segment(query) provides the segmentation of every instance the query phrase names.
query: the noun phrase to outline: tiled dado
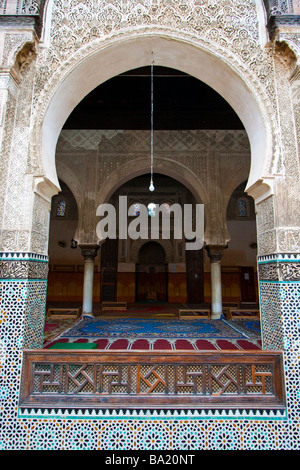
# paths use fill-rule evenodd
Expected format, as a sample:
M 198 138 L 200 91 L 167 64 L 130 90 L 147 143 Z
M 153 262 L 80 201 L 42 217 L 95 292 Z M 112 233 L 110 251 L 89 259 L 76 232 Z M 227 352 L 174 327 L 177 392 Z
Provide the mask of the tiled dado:
M 288 351 L 292 344 L 298 343 L 299 329 L 298 331 L 299 313 L 300 287 L 300 254 L 275 254 L 258 258 L 258 270 L 262 332 L 263 348 Z
M 2 322 L 2 326 L 1 330 L 4 344 L 7 344 L 7 338 L 11 337 L 18 338 L 18 345 L 22 348 L 41 348 L 43 343 L 43 336 L 47 288 L 48 260 L 47 256 L 31 253 L 6 253 L 0 252 L 0 274 L 1 308 L 0 313 Z

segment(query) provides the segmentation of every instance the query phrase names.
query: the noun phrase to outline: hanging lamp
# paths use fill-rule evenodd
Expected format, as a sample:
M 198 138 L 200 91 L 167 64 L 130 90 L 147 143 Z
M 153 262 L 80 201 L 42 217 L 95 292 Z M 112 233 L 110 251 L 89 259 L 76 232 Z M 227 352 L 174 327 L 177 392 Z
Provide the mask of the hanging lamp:
M 153 182 L 153 173 L 154 153 L 154 143 L 153 114 L 153 62 L 152 60 L 151 69 L 151 154 L 150 173 L 150 184 L 149 189 L 152 193 L 153 192 L 155 188 Z

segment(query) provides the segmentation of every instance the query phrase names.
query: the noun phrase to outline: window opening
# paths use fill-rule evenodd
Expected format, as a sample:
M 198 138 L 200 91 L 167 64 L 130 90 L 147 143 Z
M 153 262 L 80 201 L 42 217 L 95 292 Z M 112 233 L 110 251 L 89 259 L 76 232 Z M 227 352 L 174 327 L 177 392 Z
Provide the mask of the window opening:
M 242 199 L 241 198 L 238 202 L 238 216 L 241 217 L 247 217 L 248 215 L 247 204 L 246 200 Z
M 64 217 L 66 213 L 66 202 L 64 199 L 57 204 L 56 212 L 56 216 L 60 217 Z

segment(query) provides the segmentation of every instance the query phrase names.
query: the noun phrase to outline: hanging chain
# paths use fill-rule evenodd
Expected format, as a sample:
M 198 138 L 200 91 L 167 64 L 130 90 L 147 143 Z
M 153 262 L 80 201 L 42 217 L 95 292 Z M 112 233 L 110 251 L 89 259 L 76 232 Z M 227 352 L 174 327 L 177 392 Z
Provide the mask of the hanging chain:
M 153 181 L 153 175 L 154 155 L 154 124 L 153 126 L 154 120 L 154 116 L 153 118 L 154 112 L 154 102 L 153 95 L 154 97 L 153 90 L 153 81 L 154 71 L 153 62 L 152 60 L 151 69 L 151 163 L 150 168 L 151 178 L 150 183 L 149 190 L 152 191 L 154 190 Z

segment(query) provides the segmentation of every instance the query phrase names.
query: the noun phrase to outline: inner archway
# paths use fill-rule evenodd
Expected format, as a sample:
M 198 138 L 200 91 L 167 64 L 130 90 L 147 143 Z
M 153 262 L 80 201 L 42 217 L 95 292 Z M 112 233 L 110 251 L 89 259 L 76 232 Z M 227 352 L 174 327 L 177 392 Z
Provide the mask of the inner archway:
M 102 268 L 114 268 L 117 273 L 115 280 L 116 285 L 114 298 L 109 300 L 130 303 L 144 301 L 164 301 L 178 306 L 187 303 L 198 304 L 204 301 L 203 293 L 204 289 L 203 274 L 203 248 L 190 252 L 186 249 L 185 228 L 183 221 L 185 206 L 196 208 L 196 200 L 186 186 L 173 178 L 165 175 L 155 173 L 156 188 L 153 194 L 148 190 L 149 174 L 142 175 L 125 182 L 111 197 L 108 203 L 117 208 L 117 227 L 119 223 L 120 210 L 125 211 L 132 207 L 132 216 L 127 219 L 128 227 L 142 214 L 142 210 L 147 212 L 147 226 L 138 238 L 133 239 L 128 232 L 128 237 L 115 240 L 107 240 L 101 245 L 101 264 L 106 263 Z M 107 256 L 102 257 L 108 251 L 117 254 L 118 261 L 112 266 L 110 261 L 106 261 Z M 163 224 L 162 217 L 164 209 L 168 218 Z M 127 205 L 120 206 L 121 198 L 125 199 Z M 180 232 L 177 230 L 178 222 L 182 224 Z

